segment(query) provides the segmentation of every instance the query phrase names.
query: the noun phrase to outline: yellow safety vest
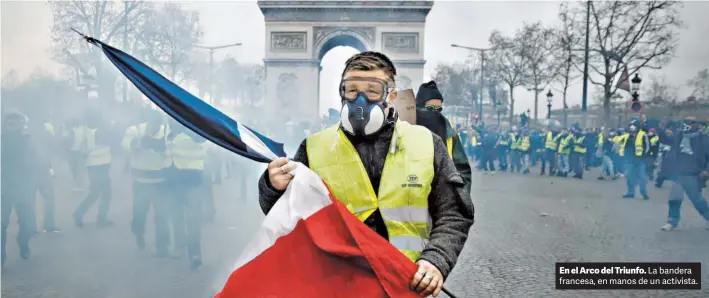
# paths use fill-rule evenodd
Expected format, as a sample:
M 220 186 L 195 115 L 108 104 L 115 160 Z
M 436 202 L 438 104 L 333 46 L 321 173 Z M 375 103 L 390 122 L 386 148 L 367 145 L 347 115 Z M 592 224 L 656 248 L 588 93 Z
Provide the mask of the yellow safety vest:
M 636 156 L 641 157 L 645 151 L 645 148 L 643 144 L 643 139 L 645 139 L 646 135 L 642 130 L 639 130 L 636 135 L 635 142 L 634 141 L 635 150 L 635 154 Z M 619 154 L 620 156 L 624 156 L 625 152 L 625 148 L 629 137 L 629 133 L 625 133 L 627 134 L 622 135 L 620 140 L 621 144 L 620 151 L 619 149 Z
M 655 145 L 659 140 L 659 136 L 656 135 L 651 138 L 650 139 L 650 143 L 651 145 Z
M 580 138 L 574 138 L 574 152 L 580 153 L 583 154 L 587 152 L 587 148 L 581 147 L 580 145 L 584 143 L 585 139 L 585 136 L 581 136 Z
M 55 132 L 54 127 L 51 123 L 47 122 L 45 122 L 44 125 L 45 130 L 53 136 L 55 136 Z
M 517 147 L 520 151 L 526 151 L 529 149 L 530 145 L 530 137 L 528 136 L 524 136 L 519 139 Z
M 558 153 L 563 155 L 567 155 L 570 153 L 570 149 L 568 146 L 571 141 L 573 137 L 574 136 L 570 134 L 563 139 L 562 138 L 558 147 Z
M 86 164 L 88 166 L 96 166 L 110 164 L 112 159 L 111 150 L 108 145 L 100 145 L 96 144 L 96 135 L 97 129 L 86 127 L 86 138 L 85 142 L 87 151 Z
M 136 152 L 132 151 L 131 144 L 136 138 L 139 139 L 143 138 L 146 134 L 147 123 L 143 123 L 137 126 L 132 126 L 128 128 L 121 143 L 123 149 L 130 153 L 131 153 L 131 166 L 135 169 L 145 171 L 157 171 L 169 167 L 172 162 L 163 152 L 157 152 L 151 149 L 141 149 Z M 165 142 L 167 131 L 166 125 L 161 125 L 157 133 L 151 136 L 154 139 L 159 139 Z
M 74 138 L 71 149 L 69 150 L 74 151 L 86 152 L 87 148 L 86 147 L 86 136 L 87 128 L 84 126 L 80 126 L 72 129 Z
M 480 144 L 478 144 L 477 136 L 470 136 L 470 142 L 472 146 L 472 147 L 476 147 Z
M 306 142 L 309 167 L 323 178 L 336 198 L 344 204 L 359 220 L 364 221 L 379 208 L 388 232 L 390 243 L 413 261 L 417 260 L 428 241 L 430 230 L 430 215 L 428 211 L 428 198 L 434 176 L 434 153 L 432 135 L 428 129 L 397 120 L 395 134 L 397 147 L 395 152 L 387 154 L 377 196 L 358 153 L 342 131 L 336 126 L 330 127 L 307 138 Z
M 601 148 L 604 143 L 604 137 L 603 133 L 599 133 L 598 136 L 598 138 L 597 147 Z
M 172 160 L 172 164 L 178 169 L 185 170 L 204 170 L 204 162 L 207 157 L 206 142 L 204 143 L 195 142 L 190 136 L 184 133 L 179 133 L 172 141 L 168 142 L 169 153 Z
M 546 136 L 545 147 L 546 149 L 553 150 L 555 151 L 557 148 L 557 142 L 560 135 L 558 133 L 556 137 L 554 137 L 552 132 L 550 131 L 549 131 Z
M 452 158 L 453 156 L 453 137 L 449 137 L 448 139 L 447 137 L 447 149 L 450 157 Z
M 510 137 L 511 149 L 517 149 L 517 139 L 515 134 L 513 133 L 509 133 Z

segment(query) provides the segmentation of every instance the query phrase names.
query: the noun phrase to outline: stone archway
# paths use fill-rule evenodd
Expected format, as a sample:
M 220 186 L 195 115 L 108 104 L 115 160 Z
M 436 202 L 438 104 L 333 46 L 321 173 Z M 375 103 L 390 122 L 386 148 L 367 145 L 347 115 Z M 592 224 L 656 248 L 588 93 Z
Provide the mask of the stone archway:
M 337 46 L 349 46 L 361 51 L 370 50 L 383 52 L 391 58 L 397 68 L 399 76 L 408 87 L 418 88 L 423 78 L 423 67 L 425 63 L 423 49 L 424 41 L 425 19 L 433 5 L 433 1 L 257 1 L 264 16 L 266 25 L 265 82 L 265 107 L 270 117 L 281 119 L 286 115 L 297 115 L 303 120 L 318 119 L 319 96 L 320 64 L 322 58 L 328 51 Z

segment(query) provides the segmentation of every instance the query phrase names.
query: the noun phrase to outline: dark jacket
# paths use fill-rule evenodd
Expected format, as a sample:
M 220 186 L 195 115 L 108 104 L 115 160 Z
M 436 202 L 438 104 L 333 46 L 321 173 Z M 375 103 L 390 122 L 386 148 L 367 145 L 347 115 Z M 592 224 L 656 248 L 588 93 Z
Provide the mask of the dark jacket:
M 464 245 L 468 236 L 469 230 L 474 221 L 474 208 L 470 198 L 469 192 L 447 152 L 445 144 L 437 135 L 433 134 L 434 150 L 434 178 L 429 196 L 429 210 L 433 224 L 428 243 L 420 257 L 436 266 L 442 273 L 444 277 L 451 272 Z M 378 192 L 385 159 L 388 153 L 390 142 L 394 128 L 394 123 L 390 122 L 376 135 L 368 137 L 354 137 L 347 135 L 350 141 L 358 153 L 369 177 L 374 191 Z M 282 194 L 271 186 L 266 171 L 259 180 L 259 200 L 263 212 L 267 214 Z M 383 237 L 388 238 L 380 212 L 376 212 L 364 221 L 367 225 Z M 306 139 L 301 144 L 293 159 L 307 166 L 308 162 Z M 397 116 L 390 114 L 389 121 L 395 121 Z
M 13 194 L 7 197 L 13 200 L 15 196 L 28 199 L 34 197 L 34 193 L 39 182 L 49 172 L 49 164 L 45 158 L 41 155 L 37 146 L 29 134 L 18 132 L 2 132 L 2 163 L 1 161 L 3 175 L 2 176 L 1 187 L 4 194 Z
M 690 146 L 692 150 L 692 155 L 682 151 L 681 144 L 684 133 L 680 131 L 671 135 L 661 132 L 658 135 L 662 143 L 670 145 L 671 149 L 663 158 L 663 165 L 667 164 L 663 169 L 665 176 L 672 178 L 678 176 L 698 176 L 703 171 L 709 171 L 709 138 L 704 133 L 699 133 L 690 139 Z

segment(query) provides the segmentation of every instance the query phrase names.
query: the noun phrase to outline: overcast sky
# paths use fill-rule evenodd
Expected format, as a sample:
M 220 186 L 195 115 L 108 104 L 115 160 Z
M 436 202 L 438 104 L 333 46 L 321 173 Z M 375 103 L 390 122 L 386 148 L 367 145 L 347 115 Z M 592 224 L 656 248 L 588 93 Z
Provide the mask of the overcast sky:
M 437 1 L 427 19 L 425 49 L 426 69 L 423 80 L 428 80 L 435 65 L 441 62 L 453 62 L 466 59 L 468 52 L 450 47 L 452 43 L 486 48 L 488 34 L 495 29 L 511 34 L 524 22 L 541 21 L 549 25 L 556 24 L 559 1 Z M 26 77 L 38 68 L 56 73 L 59 66 L 51 60 L 49 53 L 50 44 L 49 31 L 52 21 L 52 15 L 44 1 L 1 1 L 1 67 L 3 75 L 13 69 L 22 77 Z M 265 47 L 264 21 L 255 1 L 202 1 L 198 2 L 181 2 L 185 7 L 199 12 L 205 33 L 205 44 L 243 43 L 242 47 L 224 50 L 221 55 L 230 54 L 242 62 L 261 63 Z M 709 29 L 709 1 L 699 2 L 687 2 L 680 13 L 687 26 L 680 34 L 680 44 L 677 56 L 662 72 L 669 82 L 684 86 L 687 79 L 703 68 L 709 68 L 709 42 L 707 36 Z M 323 60 L 323 78 L 321 89 L 333 95 L 337 94 L 337 86 L 344 61 L 355 51 L 350 48 L 338 47 L 327 54 Z M 526 110 L 533 107 L 533 95 L 520 87 L 516 92 L 516 111 Z M 581 88 L 578 84 L 570 90 L 570 106 L 581 102 Z M 324 112 L 328 107 L 339 107 L 337 99 L 333 98 L 319 109 Z M 540 116 L 546 113 L 545 103 L 540 103 Z M 685 97 L 690 91 L 685 87 L 680 94 Z M 554 108 L 561 108 L 561 102 L 555 102 Z

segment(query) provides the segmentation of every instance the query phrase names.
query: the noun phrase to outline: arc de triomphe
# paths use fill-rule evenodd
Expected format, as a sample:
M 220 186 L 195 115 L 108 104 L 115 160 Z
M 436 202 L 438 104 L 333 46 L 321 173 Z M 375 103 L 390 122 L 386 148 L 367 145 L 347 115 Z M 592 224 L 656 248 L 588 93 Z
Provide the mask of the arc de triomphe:
M 422 82 L 425 61 L 423 57 L 425 21 L 434 1 L 258 1 L 258 5 L 264 16 L 266 28 L 265 79 L 265 107 L 269 115 L 282 119 L 291 115 L 298 115 L 292 120 L 305 119 L 318 119 L 321 60 L 328 51 L 337 46 L 350 46 L 361 51 L 371 50 L 383 52 L 393 60 L 398 72 L 397 82 L 400 89 L 412 88 L 417 89 Z

